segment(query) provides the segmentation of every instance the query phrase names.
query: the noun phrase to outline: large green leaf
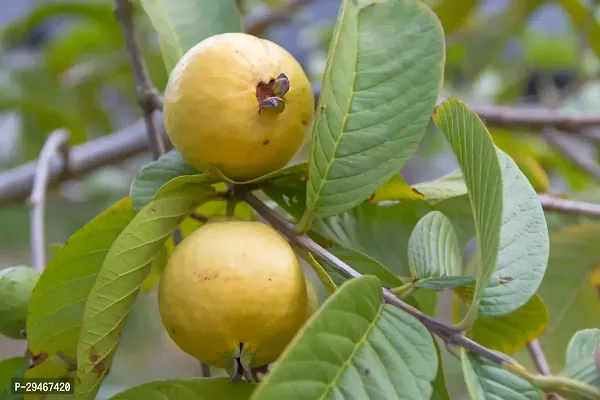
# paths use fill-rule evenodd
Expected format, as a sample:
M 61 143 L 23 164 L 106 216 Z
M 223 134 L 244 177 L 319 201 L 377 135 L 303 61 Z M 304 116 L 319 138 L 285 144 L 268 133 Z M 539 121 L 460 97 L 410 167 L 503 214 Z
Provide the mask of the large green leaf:
M 567 348 L 567 363 L 561 375 L 569 377 L 600 388 L 600 373 L 599 368 L 596 364 L 595 359 L 596 353 L 600 347 L 600 329 L 588 329 L 577 332 L 573 337 Z
M 485 289 L 480 303 L 479 314 L 483 316 L 504 315 L 512 312 L 527 303 L 539 287 L 546 271 L 550 249 L 549 244 L 549 236 L 544 213 L 535 191 L 529 181 L 510 157 L 498 149 L 498 157 L 502 171 L 503 191 L 503 206 L 500 245 L 495 268 L 492 274 L 492 278 Z
M 119 201 L 101 213 L 72 235 L 61 247 L 45 268 L 34 289 L 30 301 L 26 327 L 28 347 L 33 357 L 42 361 L 26 372 L 27 377 L 37 376 L 40 369 L 46 378 L 59 377 L 69 370 L 75 362 L 78 336 L 80 331 L 85 303 L 99 271 L 110 248 L 119 235 L 135 216 L 129 197 Z
M 11 358 L 0 360 L 0 399 L 5 400 L 11 400 L 19 397 L 11 394 L 11 379 L 16 378 L 22 378 L 25 371 L 29 366 L 29 360 L 24 357 L 15 357 Z
M 363 1 L 358 6 L 356 1 L 344 0 L 341 6 L 333 39 L 331 43 L 312 135 L 313 139 L 309 164 L 309 179 L 307 183 L 307 213 L 302 226 L 308 227 L 314 217 L 320 218 L 337 214 L 358 205 L 395 174 L 413 154 L 424 134 L 440 89 L 443 73 L 444 45 L 441 25 L 433 12 L 420 2 L 413 0 Z
M 362 275 L 373 275 L 380 279 L 384 285 L 394 286 L 401 285 L 402 281 L 384 266 L 376 260 L 369 256 L 356 251 L 340 247 L 333 247 L 326 249 L 331 253 L 346 263 Z
M 439 211 L 432 211 L 420 220 L 411 233 L 408 245 L 408 261 L 411 274 L 411 285 L 437 290 L 448 289 L 474 282 L 472 278 L 462 276 L 462 260 L 461 249 L 451 221 Z
M 252 396 L 256 400 L 293 398 L 298 399 L 412 399 L 419 400 L 428 399 L 432 393 L 432 382 L 436 375 L 438 361 L 432 337 L 423 325 L 411 316 L 383 302 L 380 282 L 376 277 L 369 276 L 350 280 L 343 284 L 335 294 L 329 297 L 303 330 L 299 333 L 280 357 L 276 365 Z
M 180 186 L 173 190 L 159 193 L 154 200 L 138 213 L 117 238 L 108 252 L 92 288 L 84 309 L 83 318 L 77 349 L 77 361 L 78 367 L 75 399 L 94 399 L 114 355 L 128 314 L 150 269 L 150 264 L 160 252 L 166 240 L 188 214 L 192 212 L 198 205 L 209 200 L 216 192 L 211 186 L 204 184 L 189 184 Z
M 249 399 L 252 392 L 257 385 L 243 381 L 236 383 L 232 383 L 228 378 L 189 378 L 185 379 L 176 379 L 161 381 L 151 382 L 132 387 L 113 396 L 108 400 L 134 400 L 138 399 L 151 400 L 178 400 L 183 399 L 206 400 L 218 400 L 222 399 L 233 400 L 242 400 Z
M 550 239 L 551 254 L 547 270 L 539 290 L 550 315 L 550 322 L 540 341 L 552 369 L 559 370 L 564 365 L 565 357 L 565 349 L 576 331 L 600 327 L 600 301 L 597 291 L 591 280 L 591 274 L 600 261 L 600 249 L 598 245 L 598 239 L 600 235 L 600 222 L 573 225 L 553 233 Z
M 517 376 L 497 365 L 490 362 L 463 349 L 461 353 L 462 368 L 469 393 L 473 400 L 486 400 L 491 399 L 514 400 L 542 400 L 542 392 L 530 383 Z
M 470 310 L 476 311 L 481 297 L 494 271 L 498 257 L 502 219 L 503 201 L 503 179 L 496 149 L 489 133 L 477 115 L 463 103 L 456 99 L 452 99 L 444 102 L 436 108 L 433 118 L 435 122 L 446 137 L 457 157 L 468 191 L 468 195 L 473 213 L 478 244 L 478 260 L 477 281 L 472 304 Z M 475 314 L 468 313 L 466 318 L 471 318 Z
M 238 11 L 234 1 L 194 0 L 140 0 L 143 7 L 159 35 L 160 45 L 167 71 L 170 72 L 185 52 L 201 41 L 214 35 L 229 32 L 240 32 L 242 28 L 241 16 Z

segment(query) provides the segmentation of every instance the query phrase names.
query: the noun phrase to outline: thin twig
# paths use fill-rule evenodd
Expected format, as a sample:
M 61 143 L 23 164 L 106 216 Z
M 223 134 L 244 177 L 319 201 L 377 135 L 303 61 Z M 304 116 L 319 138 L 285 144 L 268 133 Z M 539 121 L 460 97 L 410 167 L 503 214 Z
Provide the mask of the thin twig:
M 141 48 L 135 33 L 133 21 L 133 3 L 129 0 L 115 0 L 115 15 L 121 25 L 128 55 L 136 86 L 136 92 L 138 104 L 142 110 L 147 132 L 149 145 L 154 159 L 157 159 L 165 153 L 165 147 L 160 134 L 160 129 L 154 117 L 154 111 L 162 108 L 158 92 L 151 82 L 146 65 L 141 54 Z
M 537 339 L 535 339 L 528 343 L 527 347 L 531 357 L 539 373 L 545 376 L 552 376 L 550 368 L 543 351 Z M 560 400 L 562 399 L 558 394 L 551 393 L 546 397 L 550 400 Z
M 190 217 L 198 221 L 203 223 L 207 223 L 209 219 L 208 217 L 204 215 L 197 212 L 192 212 L 190 215 Z
M 54 157 L 60 153 L 65 154 L 67 153 L 66 147 L 70 136 L 68 131 L 64 130 L 56 130 L 49 135 L 40 153 L 39 159 L 37 163 L 31 195 L 29 199 L 29 203 L 31 207 L 30 217 L 31 241 L 31 253 L 32 265 L 36 270 L 41 271 L 45 268 L 46 262 L 45 217 L 46 195 L 50 171 L 51 162 Z M 62 163 L 65 170 L 68 165 L 66 161 Z
M 266 14 L 258 17 L 249 17 L 245 23 L 245 32 L 254 35 L 259 35 L 272 25 L 283 23 L 289 21 L 297 10 L 309 4 L 313 0 L 290 0 L 281 10 L 273 10 Z
M 558 198 L 545 194 L 539 194 L 538 198 L 545 211 L 550 211 L 567 214 L 594 217 L 600 217 L 600 204 L 589 203 L 572 200 Z
M 101 167 L 122 162 L 132 157 L 147 152 L 149 148 L 143 120 L 140 120 L 114 133 L 96 138 L 80 145 L 71 147 L 69 151 L 69 178 L 79 178 Z M 37 160 L 29 162 L 0 173 L 0 204 L 23 201 L 27 199 L 32 189 Z M 62 159 L 56 157 L 51 163 L 48 180 L 49 187 L 66 180 L 62 174 L 64 163 Z M 161 122 L 161 116 L 158 112 L 158 121 Z M 160 132 L 165 135 L 164 129 Z M 167 141 L 170 150 L 171 144 Z
M 542 130 L 543 137 L 554 147 L 561 152 L 561 154 L 575 165 L 593 177 L 596 181 L 600 182 L 600 165 L 591 157 L 581 153 L 577 147 L 576 143 L 572 143 L 572 136 L 552 128 L 549 127 Z
M 250 192 L 247 188 L 240 186 L 236 188 L 235 194 L 250 205 L 260 216 L 284 235 L 294 244 L 325 260 L 334 268 L 346 277 L 355 278 L 362 276 L 341 260 L 330 253 L 316 243 L 306 235 L 296 232 L 294 225 L 290 223 L 278 214 Z M 467 338 L 463 333 L 443 321 L 428 315 L 400 300 L 387 289 L 383 289 L 383 297 L 386 302 L 410 314 L 426 326 L 428 330 L 435 334 L 447 343 L 461 346 L 480 356 L 500 365 L 513 362 Z
M 600 126 L 600 113 L 588 112 L 566 111 L 558 111 L 551 108 L 543 107 L 516 107 L 492 105 L 468 104 L 469 107 L 490 125 L 501 126 L 508 126 L 513 127 L 517 126 L 541 129 L 550 126 L 559 129 L 569 131 L 577 131 L 582 128 L 596 126 Z

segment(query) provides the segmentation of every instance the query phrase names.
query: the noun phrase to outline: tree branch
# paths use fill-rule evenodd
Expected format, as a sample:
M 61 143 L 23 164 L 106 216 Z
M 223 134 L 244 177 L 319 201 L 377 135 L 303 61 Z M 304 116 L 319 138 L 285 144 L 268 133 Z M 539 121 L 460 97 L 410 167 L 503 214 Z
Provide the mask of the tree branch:
M 289 239 L 292 243 L 325 260 L 340 273 L 349 278 L 356 278 L 362 275 L 320 246 L 305 234 L 296 233 L 294 225 L 287 221 L 250 192 L 246 186 L 236 186 L 235 195 L 250 205 L 261 217 Z M 386 302 L 408 313 L 420 321 L 431 331 L 447 343 L 461 346 L 497 364 L 512 363 L 512 361 L 497 354 L 466 337 L 463 333 L 443 321 L 426 314 L 399 299 L 387 289 L 383 289 L 383 297 Z
M 292 18 L 297 10 L 309 4 L 312 0 L 291 0 L 280 10 L 273 10 L 266 14 L 261 16 L 247 18 L 244 24 L 245 26 L 245 32 L 256 36 L 259 35 L 272 25 L 278 24 L 286 22 Z
M 577 131 L 583 128 L 596 126 L 600 126 L 600 113 L 568 111 L 558 111 L 551 108 L 533 107 L 515 107 L 492 105 L 469 104 L 469 107 L 483 119 L 485 123 L 490 125 L 515 127 L 516 126 L 526 127 L 540 129 L 550 126 L 560 130 L 573 131 Z
M 535 384 L 542 382 L 543 386 L 538 385 L 541 389 L 555 388 L 559 386 L 579 394 L 586 390 L 586 395 L 596 395 L 595 388 L 578 381 L 567 378 L 532 374 L 519 364 L 500 353 L 495 352 L 479 344 L 468 338 L 454 327 L 436 318 L 427 315 L 396 297 L 388 289 L 383 288 L 383 297 L 385 302 L 406 312 L 417 319 L 432 333 L 439 337 L 447 344 L 457 345 L 487 360 L 500 366 L 510 372 L 526 379 Z M 289 222 L 251 193 L 248 187 L 242 185 L 234 187 L 234 195 L 247 203 L 267 222 L 288 238 L 291 243 L 325 260 L 340 273 L 349 278 L 356 278 L 362 275 L 324 249 L 305 234 L 297 232 L 294 225 Z
M 62 151 L 63 155 L 63 172 L 66 171 L 68 166 L 66 154 L 68 153 L 67 145 L 70 136 L 68 132 L 64 130 L 56 130 L 49 135 L 40 153 L 39 160 L 36 167 L 32 188 L 32 192 L 29 201 L 31 207 L 30 218 L 31 252 L 32 266 L 37 270 L 41 272 L 45 267 L 46 263 L 45 217 L 46 195 L 50 171 L 51 160 Z
M 139 105 L 143 112 L 143 118 L 145 122 L 149 146 L 155 160 L 165 153 L 165 146 L 161 136 L 159 126 L 154 118 L 154 111 L 162 109 L 162 104 L 158 92 L 151 82 L 146 65 L 141 54 L 141 48 L 136 36 L 133 21 L 133 5 L 130 0 L 115 0 L 115 7 L 114 11 L 117 19 L 121 25 L 125 42 L 127 52 L 135 81 L 137 100 Z
M 552 374 L 549 366 L 538 340 L 534 338 L 534 340 L 528 343 L 527 347 L 531 357 L 534 362 L 539 373 L 545 376 L 551 376 Z M 562 398 L 556 394 L 552 393 L 547 395 L 548 400 L 562 400 Z
M 600 204 L 588 203 L 579 201 L 557 198 L 551 196 L 546 194 L 539 194 L 538 198 L 544 210 L 567 214 L 600 218 Z

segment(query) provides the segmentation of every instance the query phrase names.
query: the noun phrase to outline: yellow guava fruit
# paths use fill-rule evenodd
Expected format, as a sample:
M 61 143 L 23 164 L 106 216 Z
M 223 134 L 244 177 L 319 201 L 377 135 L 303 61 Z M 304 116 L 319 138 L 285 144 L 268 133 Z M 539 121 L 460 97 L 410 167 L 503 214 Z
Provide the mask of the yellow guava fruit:
M 289 52 L 273 42 L 243 33 L 223 33 L 203 40 L 184 54 L 170 74 L 164 97 L 164 121 L 167 133 L 173 145 L 188 163 L 200 171 L 214 166 L 229 178 L 238 181 L 247 181 L 284 167 L 295 155 L 305 141 L 313 117 L 314 101 L 311 85 L 301 66 Z
M 159 309 L 163 324 L 171 338 L 183 351 L 209 365 L 219 368 L 227 368 L 226 362 L 242 348 L 245 353 L 252 355 L 249 365 L 253 367 L 262 366 L 272 362 L 276 359 L 306 320 L 308 304 L 306 283 L 302 269 L 290 245 L 276 230 L 260 222 L 248 221 L 219 221 L 206 224 L 184 239 L 174 250 L 161 277 L 158 295 Z
M 26 326 L 26 318 L 31 295 L 34 288 L 40 276 L 40 272 L 28 266 L 18 266 L 6 268 L 0 271 L 0 333 L 8 337 L 16 339 L 25 339 L 21 332 Z

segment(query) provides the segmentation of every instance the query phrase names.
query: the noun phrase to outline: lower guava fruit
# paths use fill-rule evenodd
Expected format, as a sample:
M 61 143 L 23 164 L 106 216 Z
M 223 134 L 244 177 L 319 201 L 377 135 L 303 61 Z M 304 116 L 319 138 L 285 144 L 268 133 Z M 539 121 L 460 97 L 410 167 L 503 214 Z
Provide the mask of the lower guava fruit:
M 288 242 L 273 228 L 259 221 L 228 221 L 210 222 L 192 233 L 176 246 L 165 268 L 159 284 L 158 299 L 159 309 L 163 324 L 172 340 L 185 352 L 210 366 L 227 369 L 231 365 L 226 365 L 243 350 L 245 360 L 251 359 L 246 367 L 257 367 L 271 363 L 276 359 L 308 318 L 310 307 L 316 308 L 316 295 L 314 305 L 310 306 L 307 294 L 307 282 L 298 259 Z

